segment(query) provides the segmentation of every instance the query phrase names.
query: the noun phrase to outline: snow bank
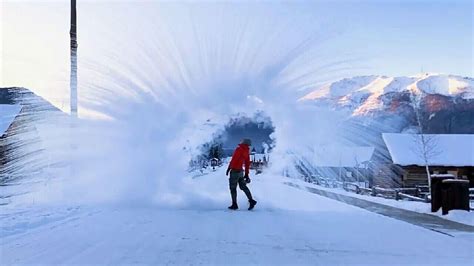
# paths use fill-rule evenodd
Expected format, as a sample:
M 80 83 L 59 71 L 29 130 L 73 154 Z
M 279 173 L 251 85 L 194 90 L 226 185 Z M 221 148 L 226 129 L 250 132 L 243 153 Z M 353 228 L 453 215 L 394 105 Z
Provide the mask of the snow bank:
M 411 201 L 407 200 L 398 200 L 388 199 L 380 197 L 376 197 L 367 195 L 362 195 L 351 192 L 346 191 L 341 188 L 328 188 L 305 182 L 301 180 L 292 180 L 292 182 L 296 183 L 302 186 L 314 187 L 321 190 L 325 190 L 336 193 L 348 196 L 378 203 L 389 206 L 412 211 L 420 213 L 423 213 L 437 216 L 441 218 L 465 224 L 474 226 L 474 212 L 472 211 L 468 212 L 463 210 L 452 210 L 446 215 L 442 215 L 442 211 L 441 208 L 438 212 L 434 213 L 431 212 L 431 205 L 428 203 Z

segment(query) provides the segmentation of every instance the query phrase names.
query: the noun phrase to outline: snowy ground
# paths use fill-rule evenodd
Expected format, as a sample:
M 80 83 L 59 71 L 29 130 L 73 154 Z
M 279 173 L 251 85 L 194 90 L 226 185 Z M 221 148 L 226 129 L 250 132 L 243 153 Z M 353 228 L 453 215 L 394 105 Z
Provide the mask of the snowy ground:
M 319 189 L 366 200 L 398 208 L 437 216 L 441 218 L 465 224 L 469 225 L 474 226 L 474 211 L 469 212 L 462 210 L 452 210 L 446 215 L 442 215 L 442 211 L 441 208 L 438 212 L 434 213 L 431 212 L 431 205 L 428 203 L 411 201 L 407 200 L 401 200 L 397 201 L 393 199 L 388 199 L 380 197 L 375 197 L 368 195 L 363 195 L 357 194 L 353 192 L 348 192 L 341 188 L 328 188 L 305 182 L 301 180 L 292 180 L 292 182 L 297 183 L 303 186 L 313 187 Z M 471 201 L 471 207 L 473 206 Z
M 244 197 L 239 193 L 241 210 L 237 211 L 227 211 L 228 198 L 226 178 L 221 170 L 214 173 L 191 180 L 196 189 L 207 189 L 207 193 L 215 195 L 213 203 L 177 208 L 159 207 L 155 205 L 96 205 L 52 206 L 41 205 L 19 206 L 10 205 L 1 207 L 0 228 L 0 265 L 23 264 L 98 264 L 223 265 L 227 264 L 244 265 L 255 264 L 274 265 L 336 265 L 340 264 L 349 265 L 359 264 L 368 265 L 470 265 L 474 258 L 474 239 L 448 236 L 296 189 L 283 184 L 284 178 L 261 175 L 253 178 L 251 189 L 259 203 L 254 211 L 247 211 Z

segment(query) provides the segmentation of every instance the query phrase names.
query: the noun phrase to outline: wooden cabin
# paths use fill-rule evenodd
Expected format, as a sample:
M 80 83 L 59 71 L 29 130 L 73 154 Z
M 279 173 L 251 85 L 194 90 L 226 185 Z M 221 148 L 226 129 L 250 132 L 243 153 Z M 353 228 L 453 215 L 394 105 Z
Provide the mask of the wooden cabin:
M 430 140 L 425 142 L 425 146 L 430 146 L 423 149 L 423 142 L 420 140 L 421 136 L 416 134 L 388 134 L 383 133 L 383 138 L 389 152 L 392 161 L 393 167 L 400 169 L 399 174 L 400 182 L 403 187 L 413 187 L 417 185 L 427 185 L 428 181 L 425 166 L 425 157 L 428 163 L 430 174 L 451 174 L 456 178 L 470 181 L 470 187 L 474 187 L 474 134 L 424 134 Z M 423 150 L 425 150 L 427 155 L 423 157 Z

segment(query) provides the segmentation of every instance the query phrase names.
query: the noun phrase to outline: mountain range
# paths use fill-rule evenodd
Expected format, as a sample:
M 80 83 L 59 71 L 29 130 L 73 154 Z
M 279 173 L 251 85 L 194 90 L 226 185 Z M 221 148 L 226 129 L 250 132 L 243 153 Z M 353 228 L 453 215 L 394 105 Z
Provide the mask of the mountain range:
M 320 105 L 326 105 L 332 108 L 349 112 L 351 120 L 367 125 L 377 123 L 384 131 L 397 132 L 409 132 L 418 131 L 417 127 L 416 110 L 418 112 L 424 133 L 469 134 L 474 133 L 474 79 L 470 77 L 464 77 L 453 75 L 425 73 L 413 76 L 393 77 L 375 75 L 346 78 L 321 86 L 300 99 L 302 101 Z

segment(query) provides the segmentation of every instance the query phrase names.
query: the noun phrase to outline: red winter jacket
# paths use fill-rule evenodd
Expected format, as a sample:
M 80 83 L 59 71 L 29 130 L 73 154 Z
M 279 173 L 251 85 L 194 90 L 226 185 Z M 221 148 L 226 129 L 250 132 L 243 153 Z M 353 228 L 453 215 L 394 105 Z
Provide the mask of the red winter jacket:
M 241 171 L 244 165 L 245 165 L 245 175 L 249 175 L 250 165 L 250 161 L 249 146 L 246 144 L 239 144 L 237 148 L 236 148 L 234 152 L 228 168 L 232 170 L 234 170 Z

